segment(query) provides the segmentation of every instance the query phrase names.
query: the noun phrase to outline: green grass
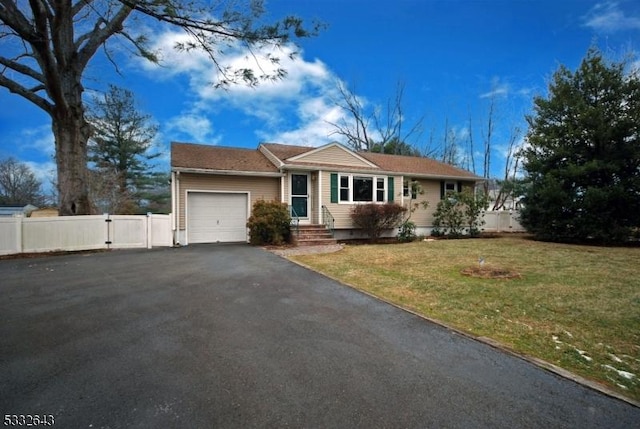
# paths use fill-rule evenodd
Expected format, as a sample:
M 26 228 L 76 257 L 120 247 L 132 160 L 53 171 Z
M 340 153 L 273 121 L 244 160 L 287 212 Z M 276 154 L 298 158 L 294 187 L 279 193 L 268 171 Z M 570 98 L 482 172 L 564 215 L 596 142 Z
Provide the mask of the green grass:
M 476 336 L 488 337 L 518 353 L 538 358 L 600 383 L 636 401 L 640 400 L 640 248 L 615 248 L 568 245 L 538 242 L 519 237 L 504 237 L 487 239 L 441 240 L 404 244 L 347 246 L 338 253 L 296 256 L 291 258 L 355 287 Z M 481 257 L 485 260 L 484 267 L 507 269 L 518 272 L 522 278 L 507 280 L 473 278 L 462 275 L 461 270 L 479 265 L 478 261 Z

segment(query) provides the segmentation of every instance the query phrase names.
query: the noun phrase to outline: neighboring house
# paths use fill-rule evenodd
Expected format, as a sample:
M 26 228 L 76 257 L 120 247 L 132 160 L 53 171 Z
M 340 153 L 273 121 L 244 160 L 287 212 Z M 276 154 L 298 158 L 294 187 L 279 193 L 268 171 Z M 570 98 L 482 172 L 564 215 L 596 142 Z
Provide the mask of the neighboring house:
M 511 194 L 505 196 L 501 192 L 501 187 L 498 181 L 494 179 L 489 179 L 488 184 L 489 211 L 493 209 L 496 205 L 500 205 L 497 209 L 506 211 L 513 210 L 520 210 L 521 208 L 523 196 L 515 196 Z M 500 204 L 497 201 L 499 197 L 502 200 Z M 483 187 L 483 185 L 479 185 L 479 189 Z
M 17 206 L 13 205 L 0 205 L 0 217 L 29 217 L 32 212 L 38 208 L 30 204 L 26 205 L 21 205 Z
M 247 241 L 246 221 L 251 214 L 252 205 L 260 199 L 281 201 L 291 206 L 292 214 L 301 225 L 327 224 L 332 217 L 335 239 L 361 238 L 360 232 L 353 227 L 349 214 L 353 205 L 371 202 L 380 203 L 393 202 L 409 207 L 422 201 L 429 201 L 428 209 L 419 208 L 411 214 L 411 220 L 417 224 L 419 234 L 428 234 L 431 230 L 435 208 L 446 191 L 456 191 L 466 187 L 472 189 L 481 178 L 469 172 L 428 158 L 424 158 L 353 151 L 338 143 L 332 143 L 319 147 L 309 147 L 263 143 L 256 149 L 248 149 L 179 143 L 171 143 L 172 198 L 172 222 L 175 242 L 179 244 Z M 418 182 L 424 192 L 412 198 L 409 184 L 412 180 Z
M 53 217 L 55 217 L 59 216 L 59 212 L 57 208 L 55 207 L 44 207 L 32 211 L 30 215 L 31 218 Z

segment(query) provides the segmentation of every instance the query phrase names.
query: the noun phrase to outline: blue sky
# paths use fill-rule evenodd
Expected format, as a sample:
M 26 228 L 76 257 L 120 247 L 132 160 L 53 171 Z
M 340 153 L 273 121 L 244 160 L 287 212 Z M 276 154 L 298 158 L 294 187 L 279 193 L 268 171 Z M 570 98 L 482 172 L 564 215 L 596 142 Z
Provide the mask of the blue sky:
M 629 55 L 635 55 L 634 64 L 640 64 L 640 3 L 632 1 L 548 0 L 531 1 L 515 0 L 384 0 L 267 0 L 268 17 L 277 18 L 291 14 L 324 22 L 328 26 L 315 38 L 302 40 L 296 60 L 282 62 L 289 74 L 286 80 L 252 89 L 237 86 L 225 91 L 211 88 L 216 77 L 209 62 L 201 55 L 176 54 L 171 47 L 183 34 L 167 27 L 153 28 L 154 47 L 162 52 L 161 68 L 126 54 L 122 45 L 117 45 L 120 75 L 98 54 L 85 74 L 85 87 L 90 91 L 103 89 L 110 83 L 134 91 L 139 110 L 152 116 L 161 128 L 154 145 L 164 155 L 157 160 L 157 168 L 168 171 L 170 141 L 178 141 L 255 148 L 262 141 L 318 146 L 340 139 L 332 125 L 350 119 L 336 104 L 338 84 L 348 85 L 367 109 L 383 108 L 396 92 L 398 81 L 404 84 L 403 112 L 407 127 L 422 119 L 422 133 L 410 141 L 421 150 L 435 149 L 442 143 L 447 125 L 463 150 L 467 150 L 470 133 L 475 144 L 476 172 L 481 175 L 481 145 L 486 131 L 490 102 L 494 102 L 494 125 L 491 175 L 503 176 L 505 148 L 514 126 L 526 131 L 525 114 L 530 113 L 534 95 L 545 95 L 548 81 L 561 63 L 575 70 L 590 46 L 597 45 L 608 58 L 618 61 Z M 26 101 L 0 87 L 0 158 L 12 156 L 29 164 L 45 182 L 55 168 L 53 160 L 54 147 L 48 117 Z M 231 52 L 226 62 L 237 64 L 244 61 L 243 52 Z

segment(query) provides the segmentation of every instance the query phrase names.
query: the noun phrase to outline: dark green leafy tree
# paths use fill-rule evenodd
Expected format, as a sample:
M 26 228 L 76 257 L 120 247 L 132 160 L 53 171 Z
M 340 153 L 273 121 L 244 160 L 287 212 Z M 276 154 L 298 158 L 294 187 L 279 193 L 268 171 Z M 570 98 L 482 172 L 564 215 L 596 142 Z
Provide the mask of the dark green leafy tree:
M 94 176 L 98 181 L 102 177 L 114 182 L 115 187 L 113 191 L 114 197 L 109 212 L 119 214 L 137 213 L 139 205 L 139 193 L 146 178 L 150 174 L 151 166 L 148 161 L 158 157 L 161 153 L 149 153 L 158 128 L 150 116 L 140 113 L 136 108 L 133 92 L 110 85 L 108 92 L 101 96 L 94 97 L 87 119 L 91 125 L 93 130 L 88 146 L 88 160 L 99 174 Z
M 395 137 L 386 142 L 377 143 L 371 144 L 371 152 L 389 154 L 410 156 L 414 156 L 418 157 L 422 156 L 420 151 L 410 144 L 406 143 Z
M 218 73 L 218 85 L 225 86 L 240 82 L 252 85 L 285 77 L 287 71 L 279 66 L 279 56 L 270 55 L 265 59 L 275 66 L 274 72 L 255 72 L 253 68 L 232 69 L 224 61 L 224 51 L 241 48 L 249 49 L 249 56 L 259 60 L 261 48 L 282 46 L 294 39 L 311 35 L 299 18 L 290 16 L 274 23 L 264 24 L 265 9 L 262 0 L 218 0 L 210 1 L 154 0 L 82 0 L 32 0 L 28 1 L 0 0 L 0 38 L 2 45 L 0 56 L 0 86 L 32 103 L 50 116 L 55 143 L 59 211 L 61 215 L 90 214 L 92 206 L 89 195 L 87 160 L 87 143 L 91 134 L 91 127 L 85 117 L 83 77 L 88 65 L 101 48 L 108 59 L 117 64 L 117 50 L 111 48 L 111 42 L 117 40 L 133 52 L 153 62 L 159 62 L 157 54 L 150 49 L 150 34 L 147 30 L 162 25 L 183 29 L 190 37 L 189 42 L 176 45 L 177 49 L 184 51 L 201 50 L 211 58 L 212 66 Z
M 611 243 L 626 241 L 640 224 L 640 79 L 638 72 L 627 73 L 625 62 L 611 63 L 606 61 L 597 49 L 591 48 L 575 73 L 562 66 L 554 73 L 547 98 L 537 96 L 534 100 L 534 113 L 527 118 L 529 129 L 527 136 L 528 146 L 524 151 L 524 166 L 530 183 L 525 195 L 521 221 L 527 229 L 541 239 L 566 242 L 587 241 Z
M 38 206 L 44 202 L 41 183 L 29 166 L 11 157 L 6 159 L 0 160 L 0 204 L 5 205 L 25 205 L 30 204 Z

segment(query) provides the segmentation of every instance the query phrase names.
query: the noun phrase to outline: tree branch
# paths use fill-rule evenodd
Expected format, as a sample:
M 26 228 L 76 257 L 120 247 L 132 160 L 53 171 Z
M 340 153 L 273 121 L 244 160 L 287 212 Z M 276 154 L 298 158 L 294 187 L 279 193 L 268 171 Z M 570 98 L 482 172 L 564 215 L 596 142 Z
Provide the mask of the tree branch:
M 7 78 L 3 75 L 0 75 L 0 86 L 7 88 L 11 92 L 19 95 L 38 106 L 38 107 L 49 114 L 51 114 L 53 108 L 52 104 L 45 99 L 37 95 L 32 91 Z
M 0 57 L 0 65 L 2 65 L 17 72 L 29 77 L 39 82 L 44 84 L 45 82 L 44 76 L 36 71 L 27 66 L 10 59 L 4 57 Z
M 30 43 L 34 41 L 37 36 L 30 22 L 21 12 L 16 5 L 17 3 L 12 0 L 0 0 L 0 21 L 5 25 L 12 29 L 17 35 L 19 37 Z
M 100 27 L 100 23 L 97 23 L 87 39 L 87 43 L 78 51 L 78 55 L 80 67 L 84 68 L 100 46 L 111 36 L 122 31 L 124 22 L 133 10 L 130 6 L 124 5 L 115 15 L 110 21 L 104 21 L 104 27 Z

